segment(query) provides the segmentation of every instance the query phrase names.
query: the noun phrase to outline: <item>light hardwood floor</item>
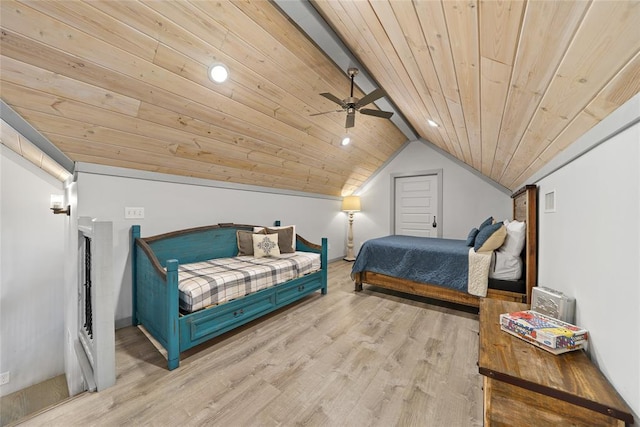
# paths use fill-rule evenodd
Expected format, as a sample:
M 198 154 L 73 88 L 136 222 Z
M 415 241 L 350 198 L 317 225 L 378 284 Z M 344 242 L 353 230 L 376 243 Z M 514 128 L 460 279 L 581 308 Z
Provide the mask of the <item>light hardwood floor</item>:
M 2 397 L 0 399 L 0 426 L 6 426 L 12 424 L 28 415 L 37 413 L 48 407 L 52 406 L 69 398 L 68 390 L 65 375 L 63 374 Z
M 349 275 L 351 263 L 336 261 L 329 266 L 329 292 L 324 297 L 317 293 L 295 304 L 182 355 L 180 367 L 173 371 L 166 370 L 166 360 L 139 328 L 127 327 L 116 332 L 117 385 L 98 393 L 86 393 L 25 421 L 23 425 L 85 426 L 148 425 L 167 426 L 190 425 L 249 426 L 307 425 L 312 426 L 482 426 L 482 381 L 477 369 L 478 337 L 478 314 L 427 303 L 423 298 L 399 298 L 396 294 L 366 287 L 363 292 L 355 293 Z

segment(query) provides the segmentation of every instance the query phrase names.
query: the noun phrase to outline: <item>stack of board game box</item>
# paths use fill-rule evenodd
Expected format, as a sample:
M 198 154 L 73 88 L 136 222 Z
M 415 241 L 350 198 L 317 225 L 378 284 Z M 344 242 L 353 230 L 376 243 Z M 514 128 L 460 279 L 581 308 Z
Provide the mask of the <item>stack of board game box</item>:
M 575 350 L 586 349 L 588 340 L 588 331 L 579 327 L 531 310 L 500 314 L 500 325 L 502 330 L 556 355 Z

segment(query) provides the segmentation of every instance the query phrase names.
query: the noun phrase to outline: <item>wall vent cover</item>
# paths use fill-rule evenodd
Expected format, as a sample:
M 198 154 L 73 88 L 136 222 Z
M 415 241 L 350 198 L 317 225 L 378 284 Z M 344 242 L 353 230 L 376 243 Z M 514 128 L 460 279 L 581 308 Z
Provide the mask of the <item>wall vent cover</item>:
M 545 207 L 544 211 L 547 212 L 555 212 L 556 210 L 556 194 L 555 190 L 552 190 L 552 191 L 545 193 L 544 204 L 545 202 Z

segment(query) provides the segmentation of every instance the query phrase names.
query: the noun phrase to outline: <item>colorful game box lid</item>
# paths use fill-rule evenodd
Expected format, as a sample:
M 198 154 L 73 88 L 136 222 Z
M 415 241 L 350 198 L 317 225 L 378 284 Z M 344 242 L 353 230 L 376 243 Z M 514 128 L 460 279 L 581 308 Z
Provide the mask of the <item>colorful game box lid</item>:
M 501 329 L 527 341 L 536 344 L 543 348 L 556 354 L 586 347 L 588 336 L 588 331 L 577 326 L 545 315 L 531 310 L 500 314 L 500 321 Z

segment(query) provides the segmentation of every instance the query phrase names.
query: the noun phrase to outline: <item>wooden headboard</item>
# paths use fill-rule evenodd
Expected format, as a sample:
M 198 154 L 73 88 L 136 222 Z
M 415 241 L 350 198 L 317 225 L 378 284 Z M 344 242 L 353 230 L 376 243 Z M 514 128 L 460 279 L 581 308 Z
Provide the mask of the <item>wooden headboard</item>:
M 512 194 L 513 203 L 513 219 L 526 222 L 526 243 L 524 251 L 526 296 L 526 303 L 531 304 L 532 288 L 537 285 L 537 248 L 538 238 L 537 231 L 538 227 L 537 218 L 537 196 L 538 190 L 536 185 L 527 185 Z

